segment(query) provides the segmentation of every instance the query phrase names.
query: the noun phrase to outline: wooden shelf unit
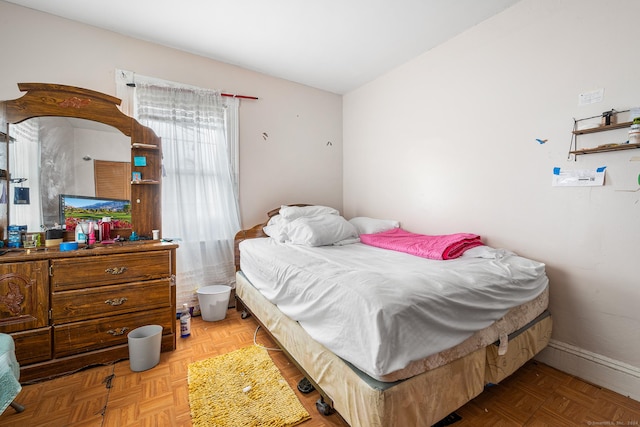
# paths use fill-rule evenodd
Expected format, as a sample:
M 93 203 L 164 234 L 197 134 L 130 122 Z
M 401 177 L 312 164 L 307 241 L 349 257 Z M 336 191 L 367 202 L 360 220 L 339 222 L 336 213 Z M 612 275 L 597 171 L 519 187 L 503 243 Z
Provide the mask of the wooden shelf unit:
M 596 147 L 570 151 L 570 154 L 580 155 L 585 154 L 590 154 L 607 152 L 614 151 L 620 151 L 640 148 L 640 143 L 636 144 L 621 144 L 610 146 Z
M 575 150 L 570 150 L 569 155 L 573 154 L 575 156 L 587 154 L 591 154 L 616 151 L 620 151 L 640 148 L 640 143 L 631 144 L 627 143 L 615 144 L 609 144 L 591 148 L 577 149 L 577 136 L 582 135 L 614 130 L 628 128 L 632 125 L 632 122 L 623 122 L 619 123 L 583 129 L 575 129 L 572 131 L 573 137 L 572 144 L 575 148 Z
M 574 130 L 572 133 L 575 135 L 579 135 L 595 133 L 619 129 L 627 128 L 631 126 L 632 122 L 624 122 L 620 123 L 614 124 L 609 125 L 583 129 L 578 130 Z

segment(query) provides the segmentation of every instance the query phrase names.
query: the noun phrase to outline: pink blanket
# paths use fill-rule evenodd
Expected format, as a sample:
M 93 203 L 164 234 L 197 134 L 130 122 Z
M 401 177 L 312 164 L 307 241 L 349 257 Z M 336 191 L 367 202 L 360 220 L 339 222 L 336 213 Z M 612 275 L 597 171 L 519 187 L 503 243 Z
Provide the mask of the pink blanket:
M 474 247 L 483 245 L 479 236 L 474 234 L 464 233 L 459 233 L 447 235 L 438 235 L 434 236 L 412 233 L 400 228 L 396 228 L 388 231 L 372 234 L 360 234 L 360 242 L 373 246 L 407 253 L 426 258 L 440 260 L 454 259 L 460 256 L 468 249 Z

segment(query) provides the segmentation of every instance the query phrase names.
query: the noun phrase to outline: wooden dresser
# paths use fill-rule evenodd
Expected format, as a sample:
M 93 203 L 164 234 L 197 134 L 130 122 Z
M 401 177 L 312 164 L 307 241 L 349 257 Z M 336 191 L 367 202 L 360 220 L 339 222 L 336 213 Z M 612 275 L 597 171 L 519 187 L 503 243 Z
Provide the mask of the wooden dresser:
M 175 252 L 178 245 L 153 241 L 121 243 L 63 252 L 51 248 L 27 251 L 23 250 L 7 252 L 0 257 L 0 332 L 10 333 L 16 342 L 16 355 L 21 367 L 21 383 L 46 379 L 78 370 L 91 365 L 108 363 L 128 358 L 128 333 L 138 327 L 151 324 L 163 325 L 162 351 L 173 351 L 176 345 L 175 270 Z

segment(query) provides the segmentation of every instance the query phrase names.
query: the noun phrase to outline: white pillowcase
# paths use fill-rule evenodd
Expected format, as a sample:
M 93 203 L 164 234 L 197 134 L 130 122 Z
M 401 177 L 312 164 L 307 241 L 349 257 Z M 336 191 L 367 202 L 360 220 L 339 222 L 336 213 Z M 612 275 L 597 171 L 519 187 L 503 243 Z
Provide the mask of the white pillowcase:
M 312 217 L 318 215 L 328 214 L 339 215 L 339 211 L 333 208 L 325 206 L 318 205 L 306 206 L 290 206 L 282 205 L 278 213 L 285 219 L 291 221 L 301 217 Z
M 359 235 L 362 234 L 373 234 L 390 230 L 394 228 L 399 228 L 401 224 L 397 221 L 393 220 L 389 220 L 377 219 L 366 217 L 354 217 L 348 221 L 357 229 Z
M 471 248 L 464 251 L 460 257 L 475 258 L 501 259 L 507 256 L 515 256 L 516 254 L 509 250 L 501 248 L 493 248 L 489 246 L 484 245 Z
M 286 241 L 287 237 L 283 232 L 283 227 L 285 220 L 279 215 L 275 215 L 270 218 L 267 224 L 263 229 L 263 232 L 268 236 L 273 238 L 277 241 L 282 243 Z
M 343 245 L 359 242 L 359 234 L 357 228 L 339 214 L 339 211 L 333 208 L 319 205 L 305 206 L 283 206 L 280 209 L 278 214 L 270 218 L 263 230 L 266 235 L 281 243 L 287 243 L 310 246 Z
M 356 239 L 358 235 L 356 228 L 340 215 L 330 214 L 326 213 L 309 217 L 300 217 L 290 222 L 283 226 L 281 232 L 287 236 L 287 240 L 293 244 L 311 246 L 319 246 L 332 245 L 350 239 Z

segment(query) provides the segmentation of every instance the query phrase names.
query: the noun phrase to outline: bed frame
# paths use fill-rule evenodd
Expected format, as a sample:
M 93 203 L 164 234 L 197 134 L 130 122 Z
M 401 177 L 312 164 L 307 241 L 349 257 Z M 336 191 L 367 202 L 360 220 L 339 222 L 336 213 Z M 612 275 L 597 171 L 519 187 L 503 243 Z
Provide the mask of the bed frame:
M 499 342 L 479 349 L 449 363 L 395 383 L 383 383 L 368 376 L 334 354 L 309 336 L 299 324 L 286 316 L 255 289 L 241 271 L 239 245 L 245 239 L 267 237 L 262 230 L 268 221 L 237 233 L 235 239 L 236 287 L 236 310 L 243 312 L 242 318 L 252 315 L 321 395 L 316 405 L 319 412 L 325 416 L 336 410 L 350 426 L 380 427 L 413 425 L 430 426 L 446 417 L 482 392 L 486 384 L 496 384 L 514 372 L 546 346 L 550 338 L 552 326 L 551 315 L 546 311 L 534 321 L 509 335 L 507 354 L 499 355 Z M 277 208 L 267 213 L 269 219 L 280 212 Z M 291 206 L 305 206 L 304 203 Z

